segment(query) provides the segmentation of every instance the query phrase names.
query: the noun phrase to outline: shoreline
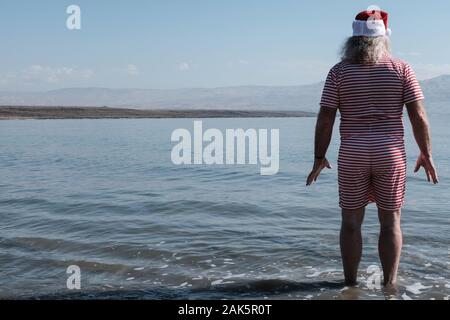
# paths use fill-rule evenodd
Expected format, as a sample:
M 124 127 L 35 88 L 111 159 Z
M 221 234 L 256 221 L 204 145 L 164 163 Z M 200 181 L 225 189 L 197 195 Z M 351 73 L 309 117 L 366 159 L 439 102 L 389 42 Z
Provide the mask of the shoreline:
M 295 117 L 315 117 L 317 113 L 301 111 L 284 111 L 264 110 L 258 111 L 254 110 L 202 109 L 187 110 L 179 109 L 137 109 L 121 108 L 99 107 L 77 107 L 17 106 L 0 106 L 0 120 L 57 119 L 126 119 L 139 118 L 143 119 L 148 118 L 152 119 L 173 118 L 266 118 L 270 117 L 274 118 Z

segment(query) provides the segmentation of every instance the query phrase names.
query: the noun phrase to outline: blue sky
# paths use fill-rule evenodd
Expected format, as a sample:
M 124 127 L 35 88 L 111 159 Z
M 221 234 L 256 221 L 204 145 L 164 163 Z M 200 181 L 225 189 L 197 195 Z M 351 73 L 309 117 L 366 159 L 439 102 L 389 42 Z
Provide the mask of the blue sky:
M 59 88 L 96 86 L 118 88 L 157 88 L 210 87 L 244 85 L 294 85 L 311 83 L 323 80 L 328 70 L 338 59 L 338 50 L 345 38 L 351 34 L 351 24 L 356 13 L 374 4 L 389 12 L 394 55 L 411 63 L 421 79 L 450 73 L 450 0 L 435 0 L 431 2 L 398 0 L 394 1 L 354 1 L 234 0 L 153 0 L 141 1 L 71 0 L 42 0 L 38 1 L 2 0 L 0 7 L 0 24 L 1 52 L 0 59 L 0 90 L 46 90 Z M 66 27 L 66 8 L 73 3 L 81 7 L 81 30 L 70 31 Z

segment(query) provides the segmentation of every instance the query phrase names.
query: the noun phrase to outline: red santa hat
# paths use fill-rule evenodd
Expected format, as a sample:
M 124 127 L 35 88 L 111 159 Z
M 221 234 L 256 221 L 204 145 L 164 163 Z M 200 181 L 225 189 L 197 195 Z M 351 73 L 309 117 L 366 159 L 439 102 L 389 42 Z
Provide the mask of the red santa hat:
M 361 12 L 357 15 L 353 24 L 353 36 L 379 37 L 380 36 L 390 36 L 392 32 L 388 27 L 388 13 L 380 10 L 367 10 Z

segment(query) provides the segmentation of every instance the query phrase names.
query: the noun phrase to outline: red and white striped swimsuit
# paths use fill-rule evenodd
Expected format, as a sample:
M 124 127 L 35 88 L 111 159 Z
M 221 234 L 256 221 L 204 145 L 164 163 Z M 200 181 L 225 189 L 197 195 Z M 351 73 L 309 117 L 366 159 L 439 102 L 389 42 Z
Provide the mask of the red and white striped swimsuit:
M 398 210 L 403 204 L 404 200 L 406 176 L 406 157 L 404 143 L 403 110 L 404 104 L 424 99 L 423 94 L 414 72 L 408 64 L 400 60 L 386 56 L 376 64 L 368 65 L 340 62 L 331 69 L 327 78 L 320 103 L 321 107 L 338 108 L 341 115 L 340 131 L 341 141 L 338 160 L 339 204 L 344 209 L 357 209 L 365 206 L 371 202 L 375 202 L 379 208 L 387 210 Z

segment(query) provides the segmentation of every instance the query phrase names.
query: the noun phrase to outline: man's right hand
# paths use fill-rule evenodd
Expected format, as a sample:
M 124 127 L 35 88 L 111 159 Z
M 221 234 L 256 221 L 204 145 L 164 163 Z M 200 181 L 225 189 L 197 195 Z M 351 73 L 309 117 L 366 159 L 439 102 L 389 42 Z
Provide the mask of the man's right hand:
M 436 169 L 431 155 L 429 156 L 426 155 L 422 153 L 418 157 L 414 171 L 415 173 L 419 171 L 421 166 L 422 167 L 423 167 L 426 173 L 428 182 L 432 182 L 431 181 L 435 184 L 439 183 L 438 182 L 438 179 Z

